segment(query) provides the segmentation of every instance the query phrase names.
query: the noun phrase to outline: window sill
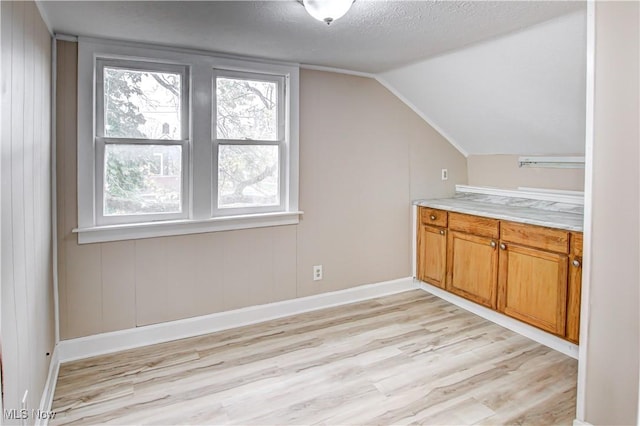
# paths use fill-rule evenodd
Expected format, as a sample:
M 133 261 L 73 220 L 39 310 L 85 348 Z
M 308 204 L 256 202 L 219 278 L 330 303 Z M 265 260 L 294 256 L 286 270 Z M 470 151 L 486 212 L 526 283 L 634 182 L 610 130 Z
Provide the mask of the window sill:
M 78 243 L 83 244 L 148 238 L 214 232 L 254 228 L 288 225 L 298 224 L 302 210 L 292 212 L 283 212 L 245 215 L 213 218 L 205 220 L 183 220 L 100 226 L 73 229 L 73 233 L 78 233 Z

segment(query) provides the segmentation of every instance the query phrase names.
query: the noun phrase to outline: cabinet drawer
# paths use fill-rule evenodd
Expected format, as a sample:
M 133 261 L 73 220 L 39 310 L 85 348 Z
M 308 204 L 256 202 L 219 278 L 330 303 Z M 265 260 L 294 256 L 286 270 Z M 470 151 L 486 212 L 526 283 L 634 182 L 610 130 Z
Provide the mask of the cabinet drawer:
M 581 233 L 572 233 L 571 238 L 570 253 L 574 256 L 581 258 L 583 254 L 583 234 Z
M 510 222 L 501 222 L 501 240 L 503 241 L 560 253 L 569 253 L 569 232 L 561 230 L 542 227 L 533 225 Z
M 453 230 L 496 239 L 499 237 L 499 221 L 494 219 L 486 218 L 482 217 L 451 212 L 449 215 L 449 228 Z
M 423 224 L 443 227 L 447 227 L 447 217 L 448 213 L 446 211 L 428 208 L 426 207 L 420 207 L 420 219 Z

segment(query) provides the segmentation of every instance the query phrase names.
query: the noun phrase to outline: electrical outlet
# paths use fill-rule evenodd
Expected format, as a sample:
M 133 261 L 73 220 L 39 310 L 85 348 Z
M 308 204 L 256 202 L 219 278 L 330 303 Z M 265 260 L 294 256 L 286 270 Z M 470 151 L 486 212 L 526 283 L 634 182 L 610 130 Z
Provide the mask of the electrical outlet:
M 448 180 L 448 170 L 446 169 L 442 169 L 441 172 L 441 178 L 443 181 Z
M 315 281 L 322 280 L 323 276 L 323 272 L 322 265 L 317 265 L 313 266 L 313 280 Z

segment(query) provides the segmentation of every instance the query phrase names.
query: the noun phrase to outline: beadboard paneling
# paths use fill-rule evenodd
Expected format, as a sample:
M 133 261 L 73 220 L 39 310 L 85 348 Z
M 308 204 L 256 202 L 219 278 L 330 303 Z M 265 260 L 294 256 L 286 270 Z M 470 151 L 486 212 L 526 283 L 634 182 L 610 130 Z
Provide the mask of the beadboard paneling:
M 4 409 L 19 409 L 22 396 L 28 390 L 27 408 L 38 408 L 49 368 L 49 362 L 55 339 L 53 306 L 51 208 L 51 140 L 50 136 L 51 96 L 51 38 L 35 4 L 31 1 L 19 2 L 4 2 L 0 4 L 2 68 L 1 72 L 2 116 L 1 133 L 1 247 L 2 359 L 3 365 Z

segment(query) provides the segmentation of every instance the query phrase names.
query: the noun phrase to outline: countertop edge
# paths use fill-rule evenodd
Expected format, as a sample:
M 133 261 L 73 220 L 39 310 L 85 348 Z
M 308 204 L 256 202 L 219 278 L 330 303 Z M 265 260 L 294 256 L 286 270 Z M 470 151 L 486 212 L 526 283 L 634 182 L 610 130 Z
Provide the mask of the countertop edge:
M 413 205 L 431 208 L 453 212 L 478 216 L 482 216 L 494 219 L 503 220 L 546 227 L 574 232 L 583 232 L 583 226 L 573 225 L 565 223 L 560 223 L 525 217 L 503 213 L 498 214 L 494 212 L 482 210 L 482 206 L 479 202 L 477 210 L 461 207 L 448 205 L 440 200 L 426 200 L 416 200 L 412 202 Z M 567 215 L 572 213 L 563 213 Z

